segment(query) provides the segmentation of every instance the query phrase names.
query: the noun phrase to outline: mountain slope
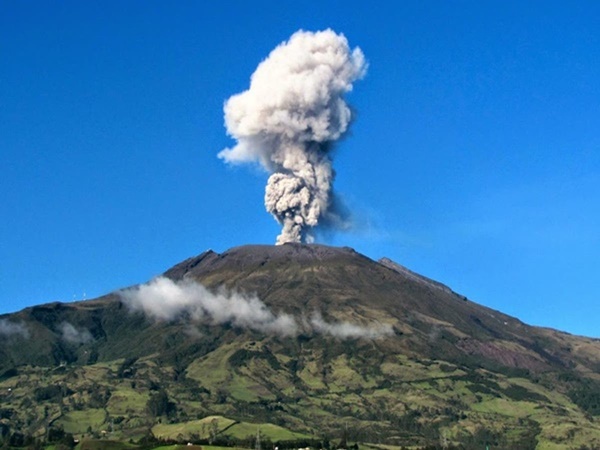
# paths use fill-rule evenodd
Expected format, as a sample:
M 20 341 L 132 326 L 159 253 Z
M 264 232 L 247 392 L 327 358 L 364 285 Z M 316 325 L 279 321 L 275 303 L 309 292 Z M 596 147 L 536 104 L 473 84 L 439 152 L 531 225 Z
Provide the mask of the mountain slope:
M 415 273 L 385 258 L 376 262 L 348 248 L 288 244 L 280 246 L 242 246 L 219 254 L 209 251 L 169 268 L 155 290 L 133 289 L 86 302 L 42 305 L 0 318 L 11 325 L 13 332 L 0 334 L 0 374 L 4 373 L 2 401 L 6 427 L 22 427 L 34 434 L 59 424 L 69 429 L 76 420 L 98 429 L 110 424 L 116 437 L 131 437 L 153 427 L 157 419 L 151 406 L 158 392 L 164 392 L 170 400 L 162 413 L 176 424 L 219 414 L 236 420 L 270 422 L 306 435 L 340 437 L 349 423 L 351 439 L 402 445 L 436 444 L 444 439 L 472 446 L 485 439 L 509 448 L 571 448 L 577 445 L 600 445 L 600 428 L 595 419 L 600 413 L 600 341 L 527 325 L 519 320 L 467 300 L 444 285 Z M 210 298 L 201 311 L 187 303 L 190 292 Z M 22 409 L 27 402 L 38 402 L 43 412 L 23 414 Z M 131 297 L 152 306 L 157 309 L 132 308 Z M 289 330 L 269 326 L 284 317 Z M 60 392 L 44 392 L 50 383 L 62 386 Z M 176 302 L 187 305 L 166 318 Z M 82 420 L 80 411 L 93 411 Z M 87 427 L 71 431 L 84 433 Z

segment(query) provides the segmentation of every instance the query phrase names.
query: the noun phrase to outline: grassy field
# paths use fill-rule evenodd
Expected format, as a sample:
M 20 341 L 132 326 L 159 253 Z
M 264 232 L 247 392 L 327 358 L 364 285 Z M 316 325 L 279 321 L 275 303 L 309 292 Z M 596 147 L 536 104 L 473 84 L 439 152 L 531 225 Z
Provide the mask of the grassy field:
M 153 434 L 157 437 L 162 439 L 185 440 L 200 439 L 198 440 L 209 439 L 212 437 L 225 436 L 240 440 L 254 437 L 260 431 L 261 436 L 268 438 L 274 441 L 281 440 L 294 440 L 312 437 L 305 434 L 293 432 L 283 427 L 268 423 L 255 423 L 239 422 L 220 416 L 210 416 L 203 419 L 179 424 L 161 424 L 155 425 L 152 429 Z
M 305 434 L 293 432 L 285 428 L 272 424 L 266 423 L 254 424 L 256 423 L 238 422 L 226 431 L 226 434 L 234 438 L 243 439 L 256 436 L 259 431 L 262 437 L 271 439 L 272 441 L 285 440 L 308 439 L 312 437 Z
M 107 415 L 105 410 L 101 409 L 88 409 L 81 411 L 72 411 L 65 414 L 57 421 L 57 424 L 62 425 L 65 431 L 65 432 L 79 435 L 85 433 L 88 428 L 99 430 L 102 428 L 106 421 Z
M 211 416 L 198 420 L 174 424 L 157 424 L 152 429 L 153 435 L 161 439 L 174 439 L 172 440 L 185 439 L 190 440 L 193 436 L 197 439 L 210 439 L 212 435 L 216 436 L 221 434 L 227 429 L 236 423 L 234 420 L 219 416 Z

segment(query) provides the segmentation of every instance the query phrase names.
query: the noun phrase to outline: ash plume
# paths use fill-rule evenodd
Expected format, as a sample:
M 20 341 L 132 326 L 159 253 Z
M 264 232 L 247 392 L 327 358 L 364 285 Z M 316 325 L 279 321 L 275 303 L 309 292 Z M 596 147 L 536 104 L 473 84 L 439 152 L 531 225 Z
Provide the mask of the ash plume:
M 346 37 L 329 29 L 321 32 L 298 31 L 272 51 L 251 76 L 250 89 L 229 98 L 224 105 L 225 123 L 228 134 L 237 140 L 236 146 L 220 151 L 219 157 L 230 163 L 259 162 L 270 174 L 265 191 L 265 207 L 282 226 L 282 232 L 277 238 L 277 244 L 314 241 L 314 229 L 319 225 L 344 223 L 334 207 L 332 154 L 333 143 L 347 131 L 352 115 L 343 95 L 352 90 L 352 83 L 365 75 L 367 66 L 360 48 L 350 49 Z

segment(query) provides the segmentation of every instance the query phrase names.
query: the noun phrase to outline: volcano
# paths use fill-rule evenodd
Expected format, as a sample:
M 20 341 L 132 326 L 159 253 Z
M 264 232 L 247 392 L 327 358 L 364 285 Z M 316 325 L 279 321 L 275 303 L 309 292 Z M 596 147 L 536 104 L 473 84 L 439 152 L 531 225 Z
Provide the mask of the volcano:
M 85 302 L 45 304 L 0 317 L 10 331 L 0 335 L 0 439 L 42 439 L 55 428 L 82 438 L 109 434 L 113 440 L 139 439 L 143 436 L 181 441 L 239 443 L 261 431 L 264 440 L 280 443 L 319 442 L 321 446 L 353 442 L 407 446 L 431 446 L 473 448 L 492 443 L 500 448 L 600 448 L 600 341 L 525 324 L 518 319 L 478 304 L 443 284 L 416 273 L 388 259 L 373 260 L 350 249 L 311 244 L 286 244 L 278 246 L 247 245 L 217 253 L 210 250 L 177 264 L 161 276 L 174 285 L 200 285 L 217 298 L 225 293 L 256 299 L 270 315 L 291 317 L 299 331 L 285 334 L 184 313 L 162 320 L 130 307 L 121 291 Z M 336 334 L 337 326 L 359 332 Z M 360 330 L 382 330 L 362 335 Z

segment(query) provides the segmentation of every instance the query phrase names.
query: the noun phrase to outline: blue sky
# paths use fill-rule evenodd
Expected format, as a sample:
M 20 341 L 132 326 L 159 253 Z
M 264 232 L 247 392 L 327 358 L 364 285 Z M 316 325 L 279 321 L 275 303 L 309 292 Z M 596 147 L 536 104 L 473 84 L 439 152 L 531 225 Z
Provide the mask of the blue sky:
M 263 209 L 266 174 L 256 167 L 228 167 L 215 155 L 233 144 L 223 125 L 223 102 L 230 96 L 248 88 L 250 75 L 271 50 L 297 30 L 331 29 L 345 34 L 351 45 L 361 47 L 370 65 L 366 78 L 356 82 L 348 100 L 356 111 L 356 120 L 335 153 L 336 189 L 354 214 L 355 230 L 321 237 L 321 243 L 350 246 L 374 259 L 386 256 L 418 272 L 442 282 L 473 300 L 531 323 L 600 338 L 600 31 L 600 7 L 597 2 L 416 1 L 390 2 L 292 1 L 219 2 L 18 2 L 0 1 L 0 29 L 0 314 L 35 304 L 95 297 L 119 288 L 146 281 L 180 261 L 210 248 L 219 251 L 249 243 L 273 243 L 280 227 Z

